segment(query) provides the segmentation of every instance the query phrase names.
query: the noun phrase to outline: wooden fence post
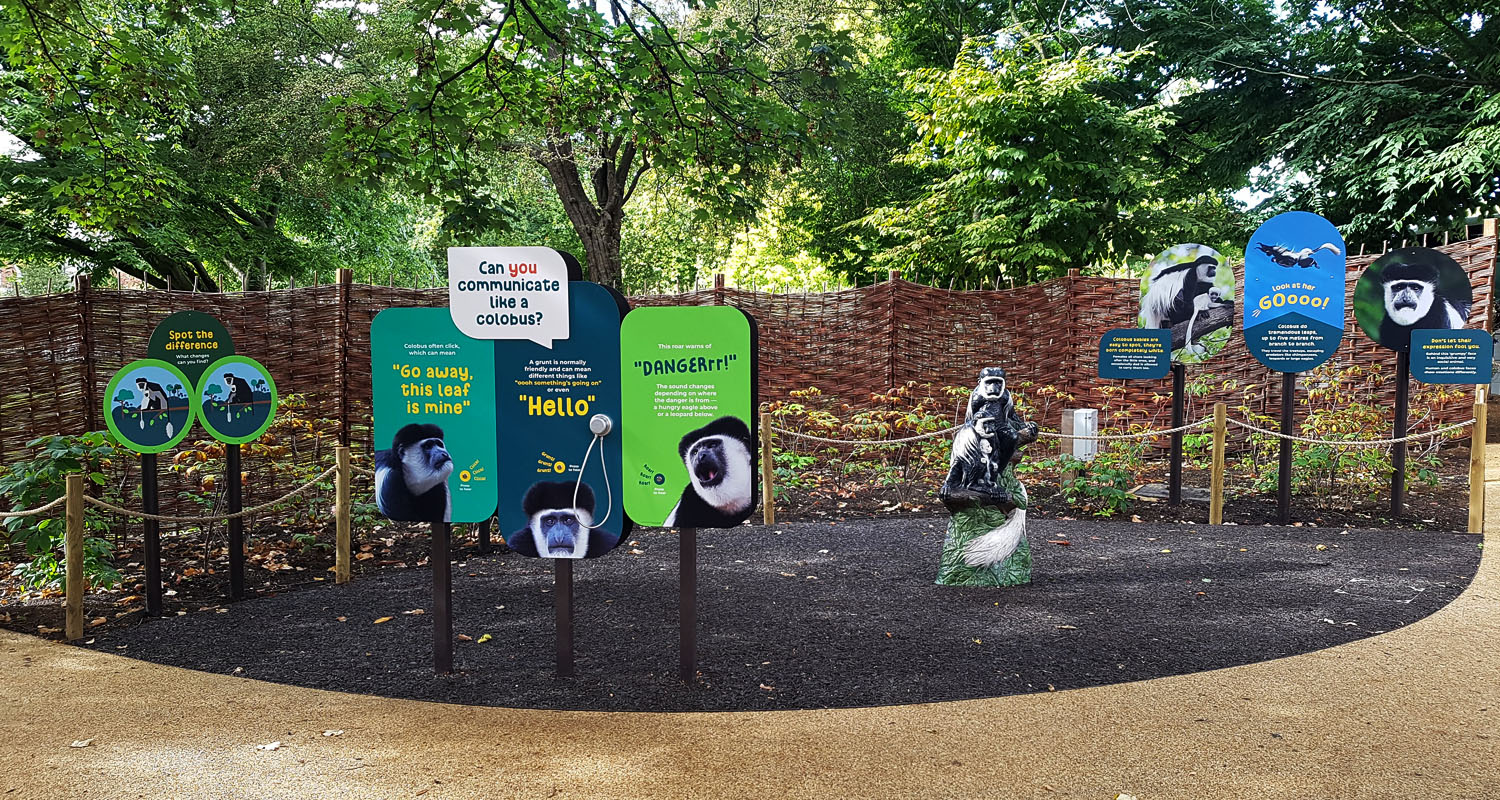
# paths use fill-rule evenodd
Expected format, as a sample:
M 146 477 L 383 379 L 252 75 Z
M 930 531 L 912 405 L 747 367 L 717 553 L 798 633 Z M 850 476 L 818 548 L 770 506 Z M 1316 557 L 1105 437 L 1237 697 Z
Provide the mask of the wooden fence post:
M 351 576 L 351 454 L 349 445 L 339 445 L 336 449 L 336 501 L 335 506 L 336 524 L 335 565 L 336 583 L 342 584 L 348 582 Z
M 84 476 L 81 472 L 66 475 L 65 490 L 65 526 L 64 553 L 66 573 L 65 582 L 65 634 L 68 641 L 75 641 L 83 637 L 83 597 L 86 590 L 83 567 L 84 509 L 83 505 L 84 487 Z
M 1483 400 L 1485 394 L 1482 390 L 1476 393 L 1476 401 L 1473 407 L 1474 422 L 1471 434 L 1470 457 L 1468 533 L 1482 533 L 1484 525 L 1485 485 L 1485 451 L 1487 435 L 1487 405 Z
M 1209 523 L 1215 525 L 1223 524 L 1223 497 L 1224 489 L 1226 433 L 1226 403 L 1217 401 L 1214 405 L 1213 447 L 1211 474 L 1211 487 Z
M 772 439 L 773 433 L 771 429 L 769 414 L 763 410 L 760 414 L 760 428 L 762 449 L 761 456 L 761 465 L 763 485 L 763 521 L 766 526 L 775 525 L 773 450 Z

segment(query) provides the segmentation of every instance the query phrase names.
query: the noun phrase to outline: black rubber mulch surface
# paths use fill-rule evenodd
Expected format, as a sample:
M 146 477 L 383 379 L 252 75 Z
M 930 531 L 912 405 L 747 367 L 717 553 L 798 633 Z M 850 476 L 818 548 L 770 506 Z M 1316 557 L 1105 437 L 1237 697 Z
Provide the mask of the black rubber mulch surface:
M 454 566 L 456 633 L 456 674 L 435 677 L 431 665 L 430 569 L 417 568 L 250 600 L 221 613 L 192 613 L 98 636 L 92 647 L 161 663 L 302 686 L 445 702 L 554 709 L 697 710 L 822 708 L 954 700 L 1110 684 L 1244 664 L 1333 646 L 1406 625 L 1437 610 L 1464 590 L 1478 565 L 1480 537 L 1455 534 L 1300 528 L 1172 525 L 1036 520 L 1029 525 L 1035 565 L 1034 584 L 1010 589 L 961 589 L 933 585 L 946 519 L 904 517 L 701 532 L 699 684 L 678 682 L 677 538 L 667 531 L 643 530 L 610 556 L 576 565 L 576 678 L 555 679 L 551 564 L 513 555 L 474 557 Z

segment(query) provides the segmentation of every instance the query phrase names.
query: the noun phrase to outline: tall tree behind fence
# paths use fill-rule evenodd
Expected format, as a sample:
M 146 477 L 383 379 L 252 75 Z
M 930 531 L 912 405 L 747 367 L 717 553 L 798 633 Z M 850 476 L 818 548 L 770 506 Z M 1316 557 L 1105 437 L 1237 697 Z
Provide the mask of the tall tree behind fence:
M 760 329 L 761 399 L 783 399 L 790 390 L 814 385 L 831 397 L 858 407 L 869 402 L 870 395 L 909 381 L 968 386 L 981 365 L 1004 365 L 1015 384 L 1051 385 L 1074 396 L 1073 406 L 1098 406 L 1104 402 L 1096 370 L 1098 340 L 1103 331 L 1136 325 L 1137 280 L 1072 276 L 1014 290 L 956 292 L 893 279 L 876 285 L 829 293 L 771 294 L 722 287 L 679 294 L 631 298 L 634 305 L 736 305 L 755 315 Z M 103 429 L 101 392 L 122 365 L 144 356 L 152 329 L 169 313 L 191 308 L 223 319 L 238 352 L 259 359 L 271 371 L 282 394 L 297 393 L 307 398 L 309 416 L 331 419 L 358 454 L 368 454 L 371 409 L 369 327 L 375 314 L 387 307 L 445 305 L 446 289 L 418 290 L 351 284 L 345 271 L 338 283 L 307 288 L 223 294 L 99 289 L 82 282 L 75 291 L 38 297 L 0 298 L 0 464 L 29 457 L 25 443 L 38 436 Z M 1470 326 L 1488 328 L 1498 241 L 1491 220 L 1481 236 L 1439 247 L 1466 269 L 1476 292 Z M 1348 259 L 1349 314 L 1345 338 L 1334 359 L 1341 365 L 1385 366 L 1394 373 L 1395 355 L 1365 338 L 1352 319 L 1352 292 L 1358 276 L 1380 253 L 1358 253 Z M 1221 355 L 1190 372 L 1274 387 L 1273 374 L 1253 360 L 1237 331 Z M 1159 424 L 1167 409 L 1151 399 L 1170 390 L 1165 381 L 1129 383 L 1124 399 L 1143 424 Z M 247 505 L 287 487 L 268 481 L 247 487 Z M 1279 399 L 1265 391 L 1250 401 L 1256 410 L 1272 407 Z M 1389 403 L 1395 388 L 1389 385 L 1373 402 Z M 1202 397 L 1240 405 L 1243 396 Z M 168 490 L 164 508 L 177 505 Z

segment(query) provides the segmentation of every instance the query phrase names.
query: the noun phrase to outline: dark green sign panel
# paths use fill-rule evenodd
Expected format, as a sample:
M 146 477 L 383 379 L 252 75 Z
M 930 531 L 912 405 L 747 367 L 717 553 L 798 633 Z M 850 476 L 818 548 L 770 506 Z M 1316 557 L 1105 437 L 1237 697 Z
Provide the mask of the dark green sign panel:
M 498 340 L 494 342 L 497 395 L 497 429 L 505 442 L 499 469 L 500 528 L 510 549 L 525 555 L 550 558 L 585 558 L 601 555 L 615 548 L 630 528 L 621 505 L 621 430 L 619 342 L 621 319 L 627 307 L 622 296 L 598 284 L 574 281 L 569 288 L 567 338 L 553 339 L 551 348 L 527 340 Z M 607 415 L 613 422 L 613 430 L 596 442 L 589 423 L 595 414 Z
M 191 383 L 183 373 L 169 362 L 153 359 L 142 359 L 126 365 L 108 382 L 104 404 L 105 418 L 109 430 L 120 443 L 137 453 L 160 453 L 173 447 L 184 439 L 191 428 L 194 412 L 190 395 Z
M 230 444 L 243 444 L 258 438 L 271 426 L 278 403 L 278 396 L 274 380 L 264 366 L 247 357 L 231 355 L 217 360 L 204 371 L 193 397 L 194 411 L 199 421 L 215 439 Z
M 159 323 L 149 340 L 147 357 L 173 363 L 191 382 L 196 383 L 208 366 L 221 358 L 236 353 L 231 338 L 221 321 L 203 312 L 190 310 L 171 314 Z
M 620 357 L 624 417 L 625 509 L 635 521 L 648 525 L 725 528 L 740 524 L 754 510 L 758 483 L 755 404 L 755 342 L 753 320 L 740 309 L 725 306 L 639 308 L 629 313 L 622 327 Z
M 482 522 L 496 510 L 496 457 L 494 348 L 491 342 L 472 339 L 458 332 L 446 308 L 393 308 L 378 313 L 371 325 L 372 376 L 377 506 L 383 515 L 397 521 Z

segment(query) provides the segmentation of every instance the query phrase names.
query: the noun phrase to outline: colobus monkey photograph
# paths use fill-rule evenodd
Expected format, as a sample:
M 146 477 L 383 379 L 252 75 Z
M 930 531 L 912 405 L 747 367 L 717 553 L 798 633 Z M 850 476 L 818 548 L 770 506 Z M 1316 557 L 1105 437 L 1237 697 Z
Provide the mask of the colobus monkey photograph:
M 450 522 L 452 505 L 447 481 L 454 469 L 454 463 L 445 446 L 443 430 L 436 425 L 412 423 L 398 430 L 389 449 L 378 451 L 374 454 L 376 504 L 379 511 L 390 520 L 414 522 Z
M 1217 353 L 1226 344 L 1233 319 L 1234 275 L 1219 253 L 1203 245 L 1185 244 L 1171 247 L 1153 259 L 1143 280 L 1139 323 L 1142 328 L 1173 329 L 1172 347 L 1174 360 L 1201 360 Z M 1225 332 L 1211 337 L 1207 335 L 1221 330 Z
M 506 537 L 506 546 L 519 554 L 532 557 L 578 559 L 599 556 L 612 550 L 618 543 L 619 536 L 602 528 L 594 528 L 596 503 L 594 491 L 586 484 L 577 484 L 573 481 L 544 481 L 533 484 L 527 491 L 521 504 L 528 520 L 527 527 Z
M 1269 245 L 1257 242 L 1255 246 L 1275 264 L 1282 267 L 1315 268 L 1321 268 L 1315 257 L 1318 252 L 1328 251 L 1336 255 L 1343 255 L 1341 248 L 1337 244 L 1326 242 L 1316 248 L 1302 248 L 1298 250 L 1293 250 L 1281 245 Z
M 1459 329 L 1465 327 L 1473 302 L 1473 290 L 1467 274 L 1461 266 L 1446 254 L 1427 248 L 1401 248 L 1387 254 L 1372 264 L 1360 278 L 1355 291 L 1355 316 L 1367 336 L 1386 348 L 1400 352 L 1409 351 L 1412 331 L 1416 329 Z
M 755 505 L 756 485 L 753 439 L 748 425 L 737 417 L 723 416 L 687 434 L 679 441 L 679 456 L 683 461 L 690 479 L 679 501 L 662 525 L 666 527 L 704 527 L 723 528 L 737 525 L 749 516 Z

